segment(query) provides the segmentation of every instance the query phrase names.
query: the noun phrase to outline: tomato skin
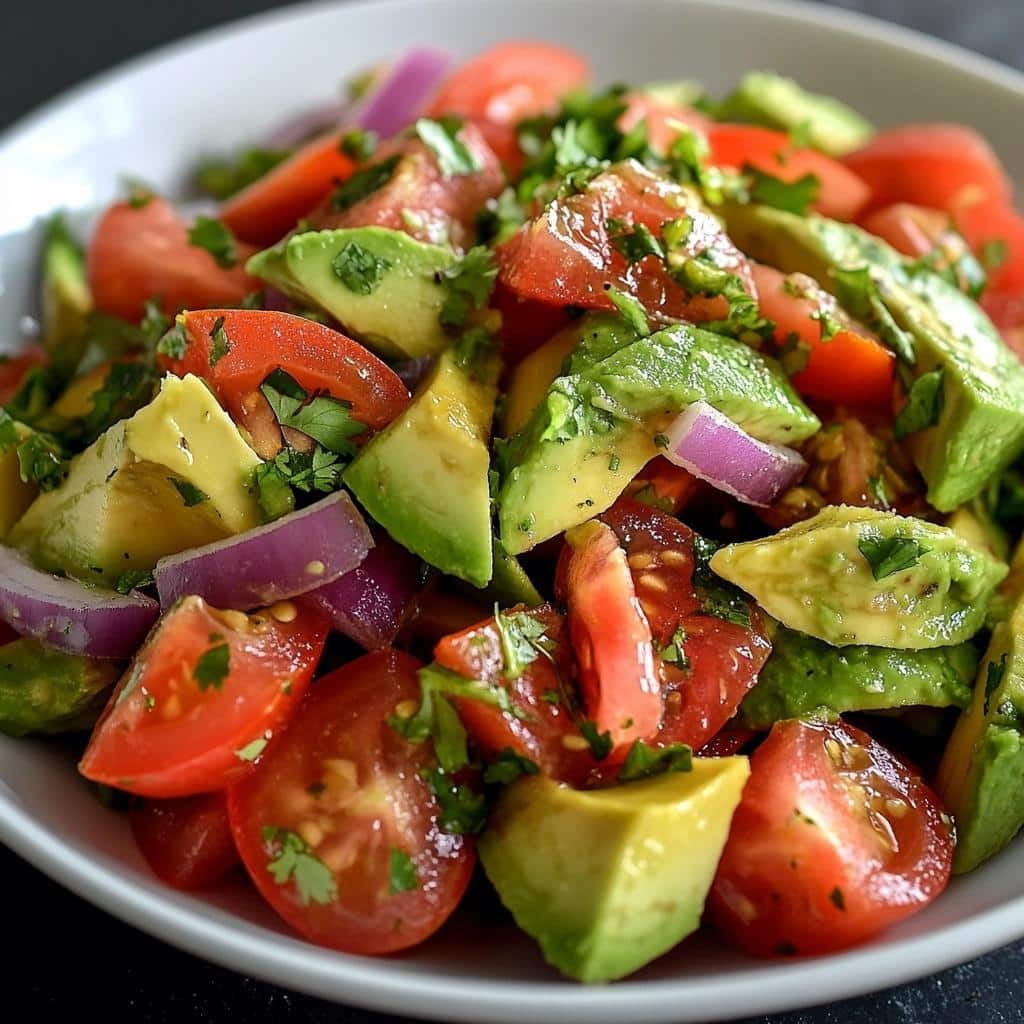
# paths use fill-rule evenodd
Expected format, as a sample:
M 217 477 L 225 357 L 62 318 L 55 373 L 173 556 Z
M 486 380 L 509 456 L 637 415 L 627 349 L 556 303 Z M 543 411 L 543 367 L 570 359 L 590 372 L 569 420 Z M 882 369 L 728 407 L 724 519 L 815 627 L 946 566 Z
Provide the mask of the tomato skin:
M 951 869 L 953 841 L 936 796 L 915 773 L 871 737 L 841 721 L 826 723 L 791 720 L 778 723 L 751 759 L 751 776 L 736 812 L 709 899 L 710 918 L 717 928 L 746 950 L 757 955 L 807 955 L 836 951 L 863 941 L 929 904 L 946 886 Z
M 271 458 L 280 447 L 280 432 L 258 388 L 271 371 L 281 367 L 309 392 L 319 391 L 352 403 L 352 416 L 375 431 L 384 427 L 409 405 L 409 392 L 397 374 L 365 347 L 337 331 L 302 317 L 278 311 L 216 309 L 186 312 L 181 318 L 189 345 L 180 360 L 159 356 L 160 367 L 178 375 L 193 373 L 207 381 L 235 420 L 247 427 L 260 454 Z M 222 328 L 230 346 L 229 351 L 211 364 L 212 331 L 219 320 L 223 320 Z M 260 428 L 269 415 L 269 432 Z
M 646 121 L 648 143 L 652 150 L 660 155 L 666 155 L 671 145 L 680 134 L 680 130 L 673 122 L 678 122 L 687 127 L 706 133 L 712 123 L 710 119 L 693 108 L 669 104 L 643 93 L 630 93 L 625 98 L 628 107 L 619 119 L 618 127 L 624 134 L 641 121 Z
M 246 295 L 260 287 L 261 282 L 245 273 L 244 264 L 256 249 L 242 242 L 237 245 L 237 263 L 229 269 L 220 267 L 208 251 L 188 243 L 188 227 L 166 199 L 153 197 L 137 208 L 124 201 L 113 204 L 100 219 L 87 252 L 87 274 L 97 309 L 133 322 L 142 318 L 147 300 L 157 300 L 165 313 L 173 315 L 182 309 L 240 305 Z
M 863 214 L 894 203 L 906 202 L 955 214 L 966 205 L 992 200 L 1008 206 L 1013 187 L 992 148 L 974 129 L 959 124 L 923 123 L 905 125 L 877 133 L 865 146 L 843 158 L 843 164 L 859 176 L 870 188 L 871 198 Z
M 28 372 L 34 367 L 45 365 L 48 360 L 47 355 L 40 345 L 30 345 L 15 354 L 0 355 L 0 405 L 6 404 L 15 396 Z
M 711 150 L 710 163 L 741 170 L 747 163 L 785 182 L 795 181 L 807 174 L 817 175 L 821 187 L 811 208 L 824 216 L 843 221 L 853 221 L 863 210 L 871 199 L 870 186 L 848 167 L 816 150 L 794 147 L 786 133 L 749 125 L 719 123 L 708 126 L 707 135 Z
M 309 141 L 290 157 L 225 202 L 220 211 L 220 218 L 240 239 L 262 246 L 274 244 L 293 228 L 300 219 L 311 211 L 340 183 L 350 177 L 356 168 L 354 161 L 340 150 L 342 134 L 334 132 Z
M 503 678 L 504 660 L 500 636 L 494 619 L 490 618 L 441 639 L 433 650 L 436 663 L 465 677 L 507 686 L 513 704 L 525 715 L 521 719 L 480 701 L 462 698 L 456 702 L 460 717 L 477 746 L 490 758 L 509 748 L 536 763 L 543 774 L 578 785 L 595 769 L 596 765 L 565 703 L 563 687 L 572 678 L 572 666 L 563 617 L 548 604 L 532 610 L 518 609 L 544 625 L 545 635 L 554 649 L 553 662 L 541 656 L 529 664 L 517 679 L 508 682 Z M 571 736 L 568 747 L 564 741 Z
M 386 722 L 399 703 L 420 701 L 416 673 L 422 664 L 404 652 L 388 650 L 368 654 L 322 678 L 308 694 L 288 732 L 270 750 L 257 771 L 227 792 L 231 827 L 245 867 L 264 898 L 287 923 L 312 942 L 354 954 L 385 954 L 416 945 L 437 930 L 454 910 L 469 883 L 476 857 L 471 839 L 439 830 L 437 802 L 420 772 L 435 766 L 432 745 L 408 743 Z M 278 883 L 266 868 L 273 852 L 263 834 L 266 827 L 294 830 L 308 842 L 335 879 L 336 897 L 328 902 L 303 902 L 294 882 Z M 418 877 L 417 889 L 389 894 L 390 856 L 396 848 L 410 857 Z
M 633 741 L 650 739 L 659 729 L 662 707 L 661 687 L 654 663 L 651 629 L 638 600 L 626 554 L 611 528 L 599 520 L 592 520 L 566 533 L 569 555 L 565 571 L 565 583 L 569 612 L 570 635 L 577 661 L 580 696 L 588 718 L 594 722 L 598 733 L 609 732 L 613 746 L 608 760 L 613 763 L 624 759 Z
M 196 596 L 183 599 L 161 619 L 110 698 L 78 767 L 85 777 L 138 795 L 161 798 L 187 796 L 219 789 L 254 770 L 257 758 L 237 753 L 255 741 L 272 738 L 285 727 L 311 679 L 322 652 L 328 630 L 326 621 L 306 608 L 291 623 L 280 622 L 267 612 L 252 616 L 216 611 Z M 213 648 L 227 645 L 229 670 L 223 678 L 202 684 L 194 675 L 201 658 Z
M 132 808 L 129 817 L 135 841 L 150 867 L 160 880 L 174 888 L 188 890 L 203 888 L 221 880 L 240 863 L 228 820 L 226 797 L 223 791 L 161 801 L 145 801 L 140 808 Z
M 734 715 L 745 695 L 756 683 L 758 675 L 772 648 L 758 608 L 750 606 L 750 627 L 741 625 L 704 613 L 693 583 L 694 559 L 694 532 L 672 516 L 629 499 L 621 499 L 600 517 L 614 530 L 625 550 L 640 604 L 647 619 L 656 651 L 671 643 L 678 627 L 685 633 L 684 651 L 690 666 L 684 669 L 658 658 L 664 697 L 664 712 L 661 727 L 654 741 L 656 746 L 685 743 L 697 751 L 716 735 Z
M 796 296 L 786 290 L 786 275 L 768 266 L 755 265 L 753 271 L 758 290 L 759 306 L 763 315 L 776 323 L 775 342 L 782 347 L 794 334 L 809 347 L 807 366 L 792 377 L 794 385 L 802 395 L 834 402 L 853 405 L 887 406 L 891 401 L 895 368 L 895 355 L 880 343 L 868 329 L 851 321 L 849 329 L 840 330 L 827 341 L 822 340 L 823 325 L 811 316 L 820 309 L 826 309 L 842 321 L 835 301 L 808 278 L 804 289 L 808 297 Z

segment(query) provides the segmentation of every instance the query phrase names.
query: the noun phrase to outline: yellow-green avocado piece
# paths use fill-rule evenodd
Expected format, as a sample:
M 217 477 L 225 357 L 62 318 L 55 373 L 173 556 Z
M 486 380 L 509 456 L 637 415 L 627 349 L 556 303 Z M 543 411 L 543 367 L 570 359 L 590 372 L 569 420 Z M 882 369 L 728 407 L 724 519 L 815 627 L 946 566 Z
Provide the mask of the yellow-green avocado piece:
M 751 594 L 765 611 L 786 626 L 837 646 L 859 644 L 915 650 L 954 645 L 970 639 L 984 624 L 989 600 L 1009 569 L 986 552 L 973 547 L 949 528 L 875 509 L 831 505 L 807 520 L 765 538 L 721 547 L 709 562 L 714 572 Z
M 331 314 L 353 335 L 384 356 L 413 358 L 437 353 L 451 343 L 438 318 L 447 295 L 442 276 L 456 261 L 452 249 L 418 241 L 403 232 L 374 226 L 295 233 L 271 248 L 251 256 L 246 269 L 294 299 Z M 351 277 L 344 272 L 347 259 L 359 260 L 358 265 L 370 271 Z
M 606 982 L 626 976 L 667 951 L 696 929 L 750 768 L 746 757 L 694 758 L 691 772 L 670 773 L 605 789 L 581 791 L 542 776 L 523 777 L 504 790 L 477 847 L 488 878 L 520 927 L 538 942 L 547 961 L 567 975 L 583 982 Z
M 47 223 L 43 252 L 41 286 L 41 306 L 43 337 L 46 347 L 56 363 L 73 367 L 82 353 L 87 316 L 93 308 L 93 299 L 87 282 L 84 255 L 80 246 L 70 233 L 62 214 L 57 214 Z
M 63 485 L 38 497 L 12 531 L 7 542 L 27 554 L 40 568 L 63 572 L 83 580 L 112 586 L 126 570 L 152 570 L 159 558 L 220 539 L 259 526 L 263 517 L 252 490 L 253 470 L 261 463 L 202 380 L 191 375 L 181 378 L 166 376 L 155 399 L 132 417 L 116 424 L 73 460 Z
M 730 237 L 746 253 L 787 273 L 806 272 L 830 292 L 838 290 L 834 271 L 868 268 L 888 313 L 913 339 L 916 355 L 913 377 L 942 368 L 941 410 L 937 423 L 908 437 L 906 443 L 928 486 L 927 500 L 940 512 L 950 512 L 977 495 L 992 477 L 1006 468 L 1024 451 L 1024 367 L 978 305 L 939 275 L 917 267 L 885 243 L 854 226 L 816 216 L 800 217 L 780 210 L 754 205 L 731 205 L 723 209 Z
M 497 394 L 498 356 L 484 352 L 468 365 L 455 348 L 443 352 L 404 412 L 366 444 L 344 474 L 344 481 L 373 519 L 403 546 L 437 568 L 480 588 L 491 580 L 493 565 L 489 477 L 490 460 L 489 441 Z
M 39 488 L 34 482 L 26 481 L 22 478 L 18 447 L 32 436 L 33 431 L 25 425 L 13 420 L 0 410 L 0 541 L 4 540 L 38 494 Z

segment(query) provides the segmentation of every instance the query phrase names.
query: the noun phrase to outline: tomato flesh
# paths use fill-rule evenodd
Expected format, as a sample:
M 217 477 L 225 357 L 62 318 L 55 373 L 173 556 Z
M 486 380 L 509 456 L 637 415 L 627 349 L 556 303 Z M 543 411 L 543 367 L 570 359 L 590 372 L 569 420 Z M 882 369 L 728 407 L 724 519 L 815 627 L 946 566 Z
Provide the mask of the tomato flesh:
M 240 305 L 247 294 L 260 288 L 261 283 L 244 271 L 245 262 L 256 249 L 241 242 L 237 244 L 237 262 L 229 268 L 220 267 L 208 250 L 189 244 L 187 226 L 166 199 L 152 197 L 137 207 L 125 201 L 113 204 L 100 219 L 88 249 L 87 258 L 88 280 L 98 310 L 135 322 L 142 317 L 148 300 L 155 300 L 166 314 L 172 315 L 183 309 Z
M 213 609 L 196 596 L 183 599 L 161 620 L 112 695 L 78 767 L 86 778 L 143 796 L 160 797 L 186 796 L 218 789 L 251 772 L 267 742 L 286 726 L 322 654 L 328 624 L 311 610 L 301 610 L 293 621 L 281 622 L 269 612 L 249 616 Z
M 145 801 L 140 808 L 132 808 L 129 817 L 135 841 L 150 867 L 160 880 L 177 889 L 188 890 L 202 888 L 219 882 L 239 864 L 239 856 L 231 833 L 224 791 L 174 799 Z
M 435 765 L 431 744 L 406 742 L 386 721 L 402 703 L 419 701 L 418 661 L 403 652 L 388 650 L 365 655 L 316 682 L 287 732 L 269 751 L 256 773 L 228 790 L 230 824 L 244 865 L 264 898 L 289 925 L 310 941 L 354 954 L 384 954 L 416 945 L 437 930 L 455 909 L 470 879 L 475 861 L 472 839 L 440 830 L 438 804 L 422 774 Z M 289 874 L 281 859 L 286 842 L 306 851 L 304 863 Z
M 645 122 L 648 144 L 655 153 L 663 156 L 667 154 L 672 144 L 686 127 L 706 133 L 711 123 L 710 119 L 693 108 L 668 103 L 643 93 L 631 93 L 624 98 L 628 108 L 619 118 L 618 127 L 623 133 L 627 133 L 641 121 Z
M 863 941 L 927 905 L 946 887 L 951 868 L 953 841 L 938 800 L 917 774 L 865 733 L 840 721 L 825 723 L 791 720 L 778 723 L 751 759 L 751 776 L 734 817 L 709 900 L 710 920 L 733 941 L 756 955 L 806 955 L 835 951 Z

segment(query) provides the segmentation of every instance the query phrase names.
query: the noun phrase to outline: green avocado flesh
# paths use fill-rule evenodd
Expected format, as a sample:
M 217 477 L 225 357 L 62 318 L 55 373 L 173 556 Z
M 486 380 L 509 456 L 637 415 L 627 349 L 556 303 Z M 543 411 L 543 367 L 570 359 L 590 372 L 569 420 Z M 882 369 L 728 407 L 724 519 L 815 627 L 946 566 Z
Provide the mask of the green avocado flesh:
M 618 317 L 590 316 L 580 322 L 580 342 L 523 430 L 505 445 L 499 457 L 503 472 L 497 501 L 502 544 L 514 556 L 608 508 L 645 463 L 657 454 L 655 435 L 693 401 L 704 399 L 760 440 L 791 444 L 815 434 L 820 424 L 775 365 L 737 341 L 687 325 L 676 325 L 641 338 Z

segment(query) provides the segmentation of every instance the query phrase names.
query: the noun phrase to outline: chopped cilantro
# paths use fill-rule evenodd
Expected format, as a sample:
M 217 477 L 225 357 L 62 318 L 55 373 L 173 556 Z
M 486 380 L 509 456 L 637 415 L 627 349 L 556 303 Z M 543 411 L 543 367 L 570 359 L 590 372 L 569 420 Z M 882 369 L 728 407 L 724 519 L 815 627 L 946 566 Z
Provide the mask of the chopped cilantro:
M 260 388 L 280 425 L 296 430 L 313 439 L 330 451 L 342 456 L 353 457 L 357 450 L 352 439 L 366 431 L 366 425 L 351 416 L 351 403 L 321 394 L 310 399 L 306 391 L 285 371 L 277 369 L 266 378 Z
M 820 192 L 821 182 L 817 175 L 809 173 L 792 182 L 785 181 L 748 163 L 742 170 L 750 180 L 749 189 L 750 197 L 752 201 L 802 216 L 806 214 Z
M 237 264 L 237 244 L 234 236 L 230 229 L 218 219 L 200 215 L 190 230 L 187 238 L 191 245 L 204 249 L 213 257 L 218 266 L 229 269 Z
M 526 212 L 517 199 L 515 190 L 507 188 L 495 199 L 489 199 L 475 217 L 480 243 L 497 245 L 511 237 L 526 220 Z
M 484 772 L 483 779 L 486 784 L 508 784 L 523 775 L 536 775 L 540 772 L 538 765 L 532 760 L 521 755 L 510 747 L 506 747 L 499 753 L 494 761 L 487 766 Z
M 392 848 L 390 852 L 390 866 L 389 895 L 393 896 L 400 893 L 415 890 L 420 886 L 415 866 L 411 858 L 399 848 Z
M 923 554 L 927 553 L 930 549 L 921 545 L 916 539 L 898 536 L 882 537 L 872 532 L 864 531 L 858 541 L 858 549 L 870 566 L 873 578 L 879 581 L 916 565 Z
M 157 353 L 173 360 L 181 360 L 185 355 L 188 348 L 188 339 L 183 324 L 179 322 L 174 324 L 158 343 L 156 349 Z
M 190 482 L 174 477 L 168 477 L 169 480 L 178 492 L 181 497 L 186 508 L 193 507 L 209 500 L 209 496 L 199 488 Z
M 213 158 L 204 160 L 196 170 L 196 181 L 200 189 L 219 200 L 227 199 L 262 177 L 291 154 L 292 150 L 254 147 L 245 150 L 233 159 Z
M 629 264 L 633 264 L 649 256 L 655 256 L 660 259 L 665 259 L 665 253 L 660 242 L 644 224 L 636 224 L 632 231 L 627 231 L 619 222 L 609 221 L 607 226 L 611 243 L 626 259 Z
M 152 298 L 144 303 L 144 313 L 140 323 L 140 330 L 142 335 L 144 347 L 150 351 L 154 350 L 172 325 L 171 319 L 164 314 L 158 302 Z
M 19 432 L 16 422 L 6 410 L 0 407 L 0 454 L 2 454 L 18 444 L 19 440 Z
M 660 496 L 652 483 L 647 483 L 632 495 L 634 500 L 667 513 L 672 514 L 675 508 L 671 498 Z
M 459 835 L 475 835 L 480 833 L 486 824 L 487 814 L 487 804 L 483 794 L 477 792 L 467 784 L 457 782 L 440 768 L 432 770 L 424 770 L 426 780 L 439 805 L 438 824 L 442 830 Z
M 653 441 L 656 447 L 661 448 L 668 448 L 670 443 L 669 437 L 663 433 L 659 433 L 654 436 Z
M 342 136 L 339 147 L 342 153 L 348 156 L 358 163 L 364 163 L 372 157 L 376 149 L 378 140 L 376 132 L 356 128 L 347 132 Z
M 650 335 L 651 331 L 644 308 L 637 298 L 606 285 L 605 292 L 629 327 L 633 329 L 640 337 L 646 337 Z
M 376 255 L 356 241 L 348 241 L 335 256 L 332 265 L 335 275 L 349 291 L 357 294 L 366 295 L 372 294 L 380 284 L 385 272 L 392 267 L 391 261 Z
M 610 458 L 608 468 L 610 472 L 617 472 L 620 465 L 620 456 L 614 452 Z
M 330 202 L 331 208 L 336 212 L 344 212 L 359 202 L 380 189 L 390 181 L 401 159 L 398 153 L 386 159 L 370 165 L 354 174 L 334 190 Z
M 778 350 L 778 358 L 786 374 L 792 377 L 806 369 L 809 362 L 811 348 L 809 344 L 802 339 L 795 333 L 790 333 Z
M 818 322 L 820 326 L 820 340 L 823 342 L 828 342 L 844 329 L 842 324 L 834 315 L 831 311 L 824 307 L 820 307 L 809 315 L 811 319 Z
M 279 886 L 294 880 L 302 905 L 307 907 L 311 902 L 323 905 L 330 903 L 337 898 L 337 887 L 332 872 L 315 854 L 309 845 L 296 832 L 273 826 L 263 826 L 262 837 L 270 858 L 265 866 Z
M 213 326 L 209 333 L 212 341 L 209 358 L 209 365 L 212 370 L 223 357 L 229 354 L 232 347 L 224 327 L 224 316 L 218 316 L 215 321 Z
M 446 117 L 436 121 L 425 118 L 418 119 L 415 124 L 415 131 L 418 136 L 434 153 L 443 177 L 448 178 L 468 175 L 480 170 L 482 166 L 477 156 L 469 148 L 460 136 L 462 125 L 461 118 Z
M 710 559 L 721 544 L 713 540 L 695 534 L 693 541 L 694 567 L 692 580 L 696 592 L 701 601 L 701 612 L 744 628 L 751 627 L 750 605 L 740 591 L 714 573 L 710 566 Z
M 498 271 L 492 252 L 485 246 L 475 246 L 452 266 L 441 273 L 441 280 L 445 289 L 445 297 L 440 313 L 440 323 L 446 327 L 458 327 L 464 324 L 470 311 L 482 309 L 489 299 Z
M 278 518 L 294 509 L 293 488 L 304 493 L 331 493 L 339 487 L 344 466 L 338 455 L 318 445 L 309 454 L 286 446 L 272 459 L 257 466 L 253 473 L 257 499 L 268 521 Z
M 200 690 L 204 691 L 211 687 L 220 690 L 230 671 L 230 648 L 227 643 L 221 642 L 205 651 L 198 659 L 193 670 L 193 676 Z
M 627 782 L 669 772 L 688 772 L 692 770 L 692 749 L 685 744 L 675 743 L 663 748 L 652 748 L 640 739 L 632 744 L 618 776 L 618 782 Z
M 598 734 L 597 725 L 592 721 L 583 721 L 579 727 L 580 732 L 589 745 L 592 753 L 596 760 L 604 760 L 611 752 L 613 745 L 609 730 Z
M 235 756 L 239 759 L 246 762 L 254 762 L 263 752 L 269 740 L 264 737 L 258 737 L 239 749 L 235 751 Z
M 131 178 L 123 178 L 123 185 L 127 202 L 130 208 L 138 210 L 146 207 L 155 196 L 153 189 L 143 181 Z
M 13 397 L 3 405 L 6 411 L 15 419 L 23 423 L 30 424 L 45 413 L 56 396 L 60 383 L 45 367 L 35 366 L 27 372 Z
M 905 406 L 895 416 L 893 424 L 893 435 L 896 440 L 900 440 L 908 436 L 936 425 L 940 419 L 944 403 L 944 369 L 940 366 L 915 378 L 910 388 Z
M 554 689 L 548 689 L 542 692 L 542 700 L 548 704 L 557 705 L 561 704 L 561 695 L 559 691 Z
M 767 323 L 760 315 L 758 303 L 748 291 L 742 278 L 723 267 L 718 266 L 711 251 L 706 251 L 691 258 L 683 252 L 671 252 L 668 258 L 668 264 L 671 275 L 687 292 L 710 297 L 723 296 L 729 304 L 727 324 L 735 328 L 757 331 L 764 329 Z
M 685 652 L 685 643 L 687 639 L 687 635 L 683 626 L 677 626 L 670 640 L 656 652 L 664 662 L 683 670 L 690 668 L 690 661 Z
M 876 282 L 870 272 L 870 268 L 866 265 L 858 268 L 839 268 L 832 271 L 836 287 L 836 296 L 842 308 L 852 315 L 873 327 L 878 333 L 881 339 L 905 365 L 912 366 L 916 364 L 916 355 L 912 336 L 898 325 L 882 299 Z
M 884 478 L 880 476 L 873 476 L 868 479 L 868 488 L 878 505 L 884 509 L 890 509 L 891 505 L 886 490 Z
M 984 695 L 984 709 L 985 715 L 989 713 L 991 699 L 1001 684 L 1006 670 L 1008 654 L 1004 653 L 998 662 L 990 661 L 987 667 Z
M 152 585 L 154 581 L 153 573 L 148 570 L 128 570 L 119 577 L 114 588 L 118 593 L 125 595 L 136 589 Z
M 546 644 L 545 625 L 527 612 L 502 613 L 496 605 L 494 618 L 500 639 L 504 662 L 503 674 L 508 681 L 518 679 L 529 665 L 540 655 L 550 656 L 550 641 Z
M 987 240 L 982 244 L 979 254 L 982 266 L 989 271 L 998 269 L 1005 264 L 1009 254 L 1008 246 L 1005 240 L 1000 238 L 992 238 Z
M 54 438 L 47 434 L 33 433 L 18 445 L 17 452 L 20 475 L 23 482 L 35 482 L 43 492 L 54 490 L 61 484 L 67 476 L 69 465 L 62 448 Z

